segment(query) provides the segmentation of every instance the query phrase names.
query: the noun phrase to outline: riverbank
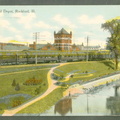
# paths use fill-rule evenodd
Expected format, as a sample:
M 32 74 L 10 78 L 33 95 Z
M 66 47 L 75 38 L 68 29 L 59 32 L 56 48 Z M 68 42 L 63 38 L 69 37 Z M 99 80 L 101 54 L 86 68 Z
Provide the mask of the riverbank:
M 79 85 L 81 84 L 75 84 L 71 86 L 63 93 L 64 97 L 67 96 L 69 96 L 69 94 L 74 95 L 72 94 L 81 93 L 82 94 L 86 92 L 84 91 L 89 91 L 90 89 L 94 89 L 94 88 L 102 85 L 106 85 L 110 83 L 115 81 L 120 80 L 120 73 L 118 72 L 119 73 L 109 75 L 109 76 L 99 78 L 99 79 L 92 81 L 86 82 L 88 83 L 83 84 Z
M 50 100 L 50 97 L 48 100 L 47 96 L 51 95 L 54 90 L 55 90 L 59 89 L 57 88 L 62 89 L 60 90 L 59 91 L 61 95 L 64 93 L 65 89 L 66 88 L 59 88 L 61 86 L 57 86 L 54 84 L 58 81 L 53 80 L 51 77 L 51 75 L 56 68 L 59 69 L 57 68 L 61 69 L 62 66 L 64 69 L 64 65 L 66 66 L 72 64 L 76 65 L 74 63 L 61 63 L 60 66 L 57 66 L 53 68 L 51 68 L 47 75 L 48 82 L 48 86 L 49 86 L 47 91 L 44 94 L 44 98 L 43 95 L 38 97 L 40 98 L 36 100 L 30 102 L 30 104 L 28 103 L 26 107 L 26 105 L 23 107 L 22 107 L 16 111 L 15 109 L 13 114 L 12 111 L 13 110 L 8 110 L 8 111 L 6 110 L 3 115 L 7 115 L 7 114 L 11 116 L 11 115 L 15 115 L 17 112 L 17 114 L 20 113 L 25 113 L 27 111 L 28 114 L 36 113 L 40 112 L 38 113 L 41 113 L 43 108 L 43 110 L 47 109 L 45 110 L 49 109 L 46 107 L 49 106 L 49 102 L 48 102 L 49 100 L 56 102 L 53 100 L 51 100 L 53 97 L 56 101 L 57 103 L 56 94 L 58 94 L 56 91 L 53 96 L 52 95 Z M 96 64 L 93 63 L 99 63 L 95 61 L 96 62 L 89 62 L 90 63 L 87 62 L 88 63 L 84 62 L 77 62 L 76 64 L 77 69 L 78 67 L 78 63 L 79 65 L 84 64 L 88 66 L 89 63 L 92 65 L 91 66 L 91 70 L 93 70 L 92 68 L 93 68 L 92 66 Z M 47 105 L 45 104 L 41 105 L 41 109 L 40 111 L 37 103 L 40 102 L 42 101 L 40 100 L 45 100 L 46 103 L 47 101 Z M 82 89 L 86 86 L 78 86 L 81 88 L 78 88 L 80 89 L 76 88 L 80 91 L 79 89 L 84 90 Z M 105 69 L 105 66 L 106 66 L 106 69 L 104 70 L 108 70 L 108 66 L 105 65 L 102 62 L 102 66 L 103 64 Z M 100 65 L 101 67 L 101 62 L 99 67 L 100 69 L 100 70 L 97 68 L 98 71 L 96 72 L 99 72 L 101 70 Z M 89 78 L 85 81 L 83 82 L 88 82 L 89 81 L 91 77 L 90 78 L 88 77 Z M 75 68 L 70 68 L 70 72 L 73 69 Z M 65 82 L 70 81 L 68 80 L 64 80 L 66 81 L 62 81 Z M 111 69 L 110 72 L 115 71 Z M 104 71 L 104 73 L 108 73 L 107 71 Z M 88 70 L 88 73 L 84 73 L 87 74 L 90 72 Z M 33 110 L 32 108 L 37 108 Z M 85 68 L 84 66 L 84 70 L 85 72 Z M 81 67 L 78 68 L 82 69 Z M 94 71 L 93 75 L 95 73 Z M 63 98 L 64 96 L 64 95 L 62 96 Z M 68 74 L 67 75 L 70 77 Z M 95 74 L 94 77 L 95 79 Z M 89 83 L 85 83 L 87 84 Z M 68 95 L 67 93 L 66 95 Z M 95 69 L 95 66 L 94 67 Z

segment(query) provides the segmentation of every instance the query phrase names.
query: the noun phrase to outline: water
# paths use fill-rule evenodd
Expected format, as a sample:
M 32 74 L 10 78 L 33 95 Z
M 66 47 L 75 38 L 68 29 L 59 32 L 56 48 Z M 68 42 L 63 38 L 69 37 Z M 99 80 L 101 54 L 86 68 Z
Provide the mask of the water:
M 62 99 L 55 104 L 57 105 L 52 106 L 51 109 L 47 110 L 45 113 L 41 114 L 38 115 L 43 116 L 79 116 L 90 115 L 88 116 L 95 115 L 103 116 L 106 115 L 120 115 L 120 90 L 118 87 L 117 94 L 115 94 L 115 90 L 114 85 L 116 84 L 109 84 L 111 85 L 101 87 L 98 89 L 94 91 L 92 91 L 86 94 L 81 94 L 77 97 L 67 97 Z

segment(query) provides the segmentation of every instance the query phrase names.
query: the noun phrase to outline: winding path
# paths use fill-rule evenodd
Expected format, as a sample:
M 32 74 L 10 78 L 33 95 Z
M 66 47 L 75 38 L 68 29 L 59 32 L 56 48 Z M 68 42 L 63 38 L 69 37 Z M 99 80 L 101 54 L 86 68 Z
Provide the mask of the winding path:
M 40 100 L 42 99 L 54 90 L 58 88 L 60 86 L 56 86 L 54 83 L 58 82 L 56 81 L 51 78 L 51 74 L 53 73 L 54 69 L 55 69 L 64 65 L 69 64 L 67 63 L 62 63 L 60 64 L 58 65 L 60 66 L 53 67 L 50 69 L 47 75 L 48 84 L 48 88 L 47 91 L 40 96 L 39 96 L 36 98 L 26 103 L 21 105 L 22 106 L 19 106 L 16 108 L 8 110 L 5 110 L 3 114 L 1 115 L 4 116 L 12 116 L 14 115 L 21 110 Z M 87 88 L 88 89 L 96 85 L 96 86 L 101 84 L 105 84 L 107 82 L 111 82 L 111 80 L 115 80 L 120 79 L 120 74 L 115 74 L 117 75 L 113 75 L 105 78 L 102 78 L 98 80 L 84 84 L 85 85 L 79 85 L 78 87 L 74 87 L 80 90 L 83 90 L 83 88 Z M 64 81 L 64 82 L 69 80 L 70 76 L 69 74 Z M 69 90 L 68 88 L 67 93 L 68 95 Z
M 58 81 L 54 81 L 51 77 L 52 72 L 53 74 L 53 70 L 66 64 L 68 63 L 61 63 L 60 65 L 55 67 L 51 68 L 47 75 L 48 84 L 48 88 L 46 92 L 40 96 L 39 96 L 36 98 L 28 102 L 21 105 L 16 108 L 11 109 L 9 110 L 5 110 L 3 114 L 1 115 L 4 116 L 13 116 L 14 115 L 21 110 L 25 108 L 38 101 L 42 99 L 54 90 L 60 86 L 56 86 L 54 83 Z

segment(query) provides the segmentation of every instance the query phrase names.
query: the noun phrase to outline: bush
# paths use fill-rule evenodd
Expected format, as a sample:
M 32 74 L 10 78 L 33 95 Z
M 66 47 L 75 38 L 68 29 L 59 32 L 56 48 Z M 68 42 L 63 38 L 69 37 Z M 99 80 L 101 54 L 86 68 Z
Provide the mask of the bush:
M 12 86 L 16 86 L 16 80 L 14 79 L 12 83 Z
M 16 97 L 12 99 L 11 98 L 12 106 L 13 107 L 15 107 L 21 105 L 25 100 L 25 98 L 23 97 Z
M 35 93 L 36 95 L 40 93 L 40 90 L 41 86 L 39 86 L 39 87 L 35 89 Z
M 34 76 L 32 79 L 27 80 L 22 84 L 27 85 L 37 85 L 43 82 L 41 81 L 43 80 L 36 80 Z
M 17 91 L 21 90 L 20 89 L 19 83 L 17 83 L 15 89 Z

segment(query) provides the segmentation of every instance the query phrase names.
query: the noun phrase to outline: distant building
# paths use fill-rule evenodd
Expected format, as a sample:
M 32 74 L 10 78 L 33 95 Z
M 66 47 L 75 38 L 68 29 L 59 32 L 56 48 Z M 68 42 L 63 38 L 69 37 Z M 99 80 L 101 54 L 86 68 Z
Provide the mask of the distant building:
M 30 49 L 36 50 L 34 49 L 41 50 L 57 50 L 54 45 L 49 43 L 45 44 L 38 44 L 36 45 L 35 41 L 33 44 L 29 44 Z
M 3 50 L 24 50 L 29 49 L 29 47 L 23 44 L 15 43 L 0 43 L 0 49 Z
M 101 48 L 99 45 L 97 46 L 84 46 L 83 45 L 82 50 L 100 50 Z
M 36 42 L 33 42 L 33 44 L 29 44 L 29 47 L 34 50 L 37 49 Z
M 54 44 L 57 50 L 63 51 L 72 50 L 72 46 L 71 48 L 72 44 L 72 32 L 68 33 L 63 27 L 59 32 L 55 33 L 57 32 L 54 32 Z
M 53 45 L 49 43 L 47 44 L 40 49 L 42 50 L 57 50 L 54 45 Z
M 70 32 L 67 32 L 63 27 L 61 30 L 56 33 L 54 30 L 54 44 L 47 43 L 45 44 L 41 44 L 37 43 L 36 45 L 36 42 L 33 42 L 33 44 L 29 44 L 29 46 L 24 44 L 22 44 L 19 42 L 15 40 L 11 40 L 10 43 L 0 43 L 0 49 L 3 50 L 30 50 L 28 49 L 35 50 L 46 50 L 46 51 L 48 50 L 55 51 L 53 50 L 58 51 L 56 50 L 63 51 L 74 51 L 89 50 L 99 50 L 102 48 L 99 46 L 84 46 L 83 43 L 80 45 L 72 44 L 72 34 L 71 30 Z M 25 41 L 24 43 L 26 43 Z
M 79 51 L 83 49 L 83 45 L 78 45 L 74 44 L 70 47 L 72 47 L 72 51 Z

